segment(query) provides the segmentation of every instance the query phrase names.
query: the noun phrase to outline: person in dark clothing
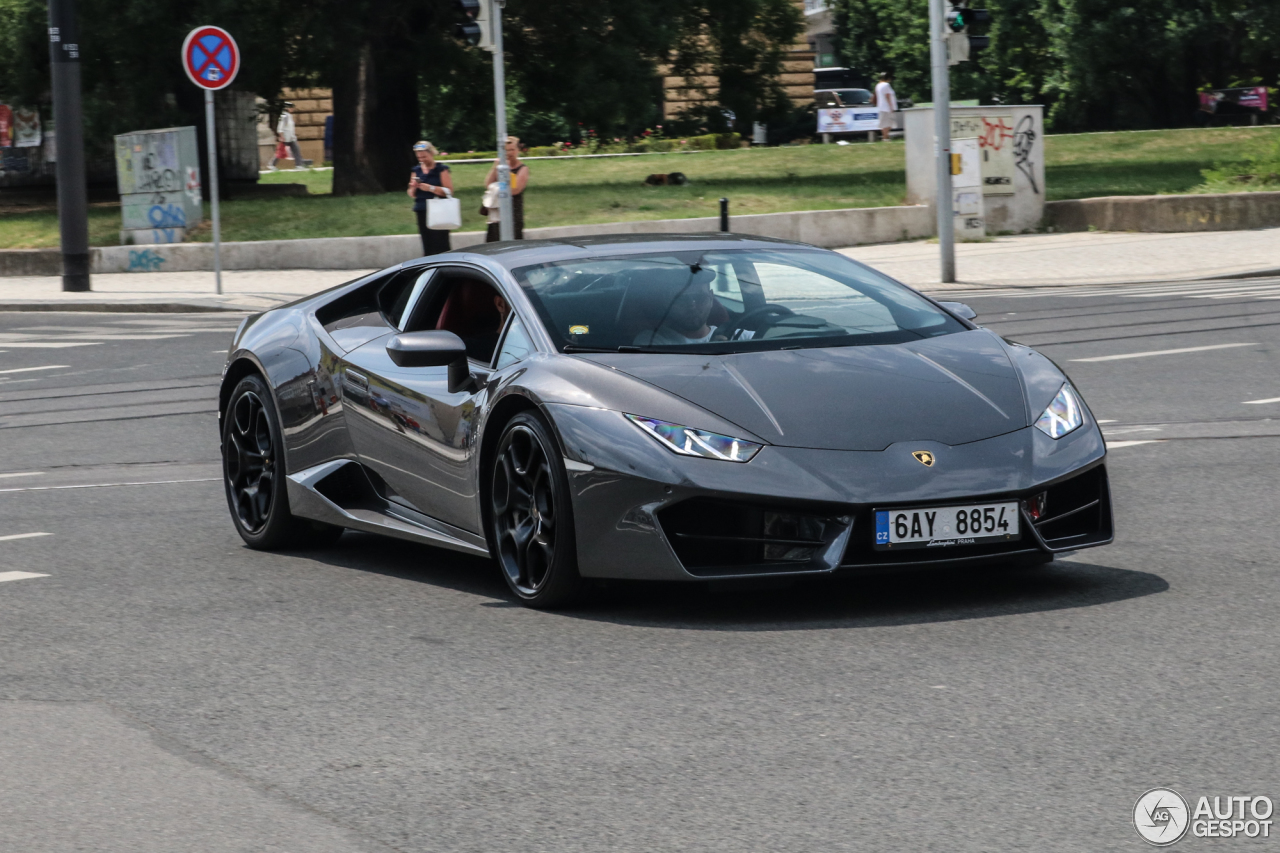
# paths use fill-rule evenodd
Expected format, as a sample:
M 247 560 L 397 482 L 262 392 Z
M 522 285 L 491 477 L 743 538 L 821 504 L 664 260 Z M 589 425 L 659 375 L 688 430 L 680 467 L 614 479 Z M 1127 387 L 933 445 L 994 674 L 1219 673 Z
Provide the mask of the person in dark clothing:
M 524 217 L 524 198 L 523 193 L 528 184 L 529 167 L 520 160 L 519 137 L 507 136 L 505 151 L 510 170 L 510 189 L 513 215 L 514 239 L 523 239 Z M 500 240 L 500 222 L 490 221 L 487 229 L 486 242 L 496 242 Z M 485 186 L 489 185 L 497 180 L 498 164 L 496 160 L 485 180 Z
M 431 255 L 450 251 L 450 233 L 446 230 L 432 230 L 427 227 L 427 200 L 434 197 L 446 197 L 446 190 L 453 192 L 452 178 L 448 166 L 436 161 L 437 150 L 431 142 L 421 141 L 413 146 L 418 163 L 412 171 L 407 193 L 414 201 L 414 210 L 423 249 L 423 255 Z

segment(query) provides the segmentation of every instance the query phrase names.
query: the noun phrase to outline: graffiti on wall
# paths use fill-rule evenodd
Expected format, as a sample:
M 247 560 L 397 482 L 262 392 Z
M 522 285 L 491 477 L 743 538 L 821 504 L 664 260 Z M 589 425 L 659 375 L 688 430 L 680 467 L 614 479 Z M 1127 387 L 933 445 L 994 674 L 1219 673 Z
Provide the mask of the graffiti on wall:
M 160 267 L 165 263 L 166 259 L 151 249 L 144 249 L 140 250 L 129 250 L 129 272 L 138 271 L 146 272 L 159 271 Z
M 1031 184 L 1033 191 L 1039 195 L 1040 191 L 1035 178 L 1035 163 L 1031 160 L 1036 136 L 1033 116 L 1025 115 L 1019 122 L 1014 136 L 1013 153 L 1016 167 L 1027 177 Z
M 1012 148 L 1014 132 L 1011 113 L 993 113 L 978 115 L 952 115 L 952 138 L 976 138 L 979 145 L 983 192 L 986 196 L 1014 194 L 1013 179 L 1015 171 Z

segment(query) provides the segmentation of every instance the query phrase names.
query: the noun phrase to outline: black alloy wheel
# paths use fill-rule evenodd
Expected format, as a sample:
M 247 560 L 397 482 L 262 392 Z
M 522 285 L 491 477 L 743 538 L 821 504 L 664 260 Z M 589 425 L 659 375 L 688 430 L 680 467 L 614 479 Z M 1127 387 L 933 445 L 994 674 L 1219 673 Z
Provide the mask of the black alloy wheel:
M 263 550 L 291 546 L 330 544 L 342 534 L 342 528 L 295 518 L 290 511 L 284 479 L 285 473 L 281 432 L 272 399 L 262 379 L 252 375 L 242 380 L 234 389 L 224 416 L 222 444 L 224 479 L 229 508 L 238 533 L 250 547 Z
M 532 411 L 519 414 L 507 425 L 499 441 L 493 465 L 490 495 L 490 520 L 492 549 L 510 589 L 528 606 L 540 608 L 562 607 L 572 602 L 582 585 L 576 564 L 576 550 L 567 476 L 555 441 L 542 417 Z

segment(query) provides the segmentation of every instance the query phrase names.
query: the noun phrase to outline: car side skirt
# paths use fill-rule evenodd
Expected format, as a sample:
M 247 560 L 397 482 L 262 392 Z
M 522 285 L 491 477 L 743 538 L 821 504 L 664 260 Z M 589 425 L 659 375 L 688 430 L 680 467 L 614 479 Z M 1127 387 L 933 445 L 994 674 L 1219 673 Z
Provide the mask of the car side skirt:
M 384 535 L 485 557 L 490 554 L 483 538 L 449 525 L 388 500 L 379 495 L 359 463 L 346 459 L 327 462 L 289 475 L 286 479 L 290 509 L 295 516 L 359 531 Z

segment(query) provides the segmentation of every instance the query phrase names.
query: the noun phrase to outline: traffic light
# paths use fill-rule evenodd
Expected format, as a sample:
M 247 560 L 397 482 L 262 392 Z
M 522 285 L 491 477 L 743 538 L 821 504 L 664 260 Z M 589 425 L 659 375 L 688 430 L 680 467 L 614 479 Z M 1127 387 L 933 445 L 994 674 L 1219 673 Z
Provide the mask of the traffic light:
M 946 14 L 946 24 L 950 32 L 948 36 L 949 64 L 954 64 L 971 59 L 979 51 L 988 47 L 990 43 L 990 37 L 984 34 L 974 34 L 970 29 L 976 27 L 984 30 L 991 24 L 992 16 L 989 10 L 968 8 L 968 0 L 950 0 L 952 7 Z
M 493 50 L 493 42 L 490 26 L 491 21 L 490 6 L 491 0 L 454 0 L 455 11 L 461 15 L 463 20 L 455 26 L 455 37 L 471 45 L 487 50 Z

